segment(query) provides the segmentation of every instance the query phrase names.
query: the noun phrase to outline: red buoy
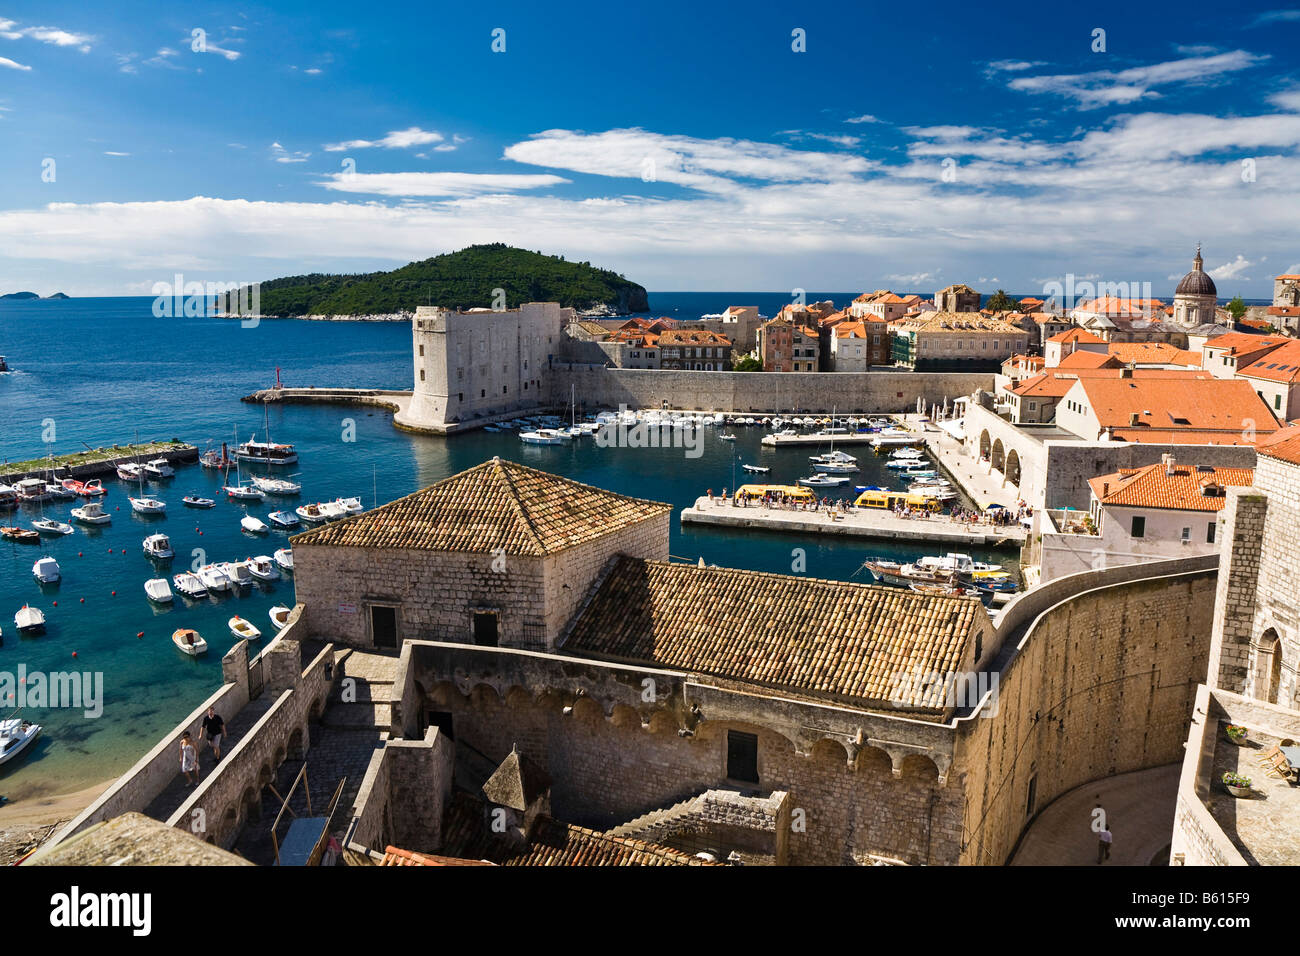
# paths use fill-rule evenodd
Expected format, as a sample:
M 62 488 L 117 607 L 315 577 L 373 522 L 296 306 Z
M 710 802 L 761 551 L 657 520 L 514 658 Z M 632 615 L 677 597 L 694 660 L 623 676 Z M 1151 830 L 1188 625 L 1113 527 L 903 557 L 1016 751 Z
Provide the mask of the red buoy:
M 76 658 L 78 656 L 78 652 L 77 651 L 73 651 L 72 653 L 72 657 Z
M 80 603 L 84 604 L 86 599 L 82 598 L 80 599 Z
M 142 638 L 145 632 L 141 631 L 137 633 L 137 638 Z
M 111 596 L 116 596 L 116 592 L 115 590 L 111 592 Z

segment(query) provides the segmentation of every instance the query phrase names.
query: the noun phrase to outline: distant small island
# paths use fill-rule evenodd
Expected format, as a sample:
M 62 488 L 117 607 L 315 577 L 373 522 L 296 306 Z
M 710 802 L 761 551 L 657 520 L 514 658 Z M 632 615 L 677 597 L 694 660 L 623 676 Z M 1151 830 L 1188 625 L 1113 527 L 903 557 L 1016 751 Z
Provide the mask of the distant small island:
M 382 317 L 413 313 L 418 305 L 434 304 L 453 309 L 515 307 L 526 301 L 552 301 L 581 310 L 597 309 L 614 315 L 648 310 L 646 288 L 614 272 L 552 256 L 495 243 L 475 246 L 410 264 L 392 271 L 355 275 L 310 274 L 261 282 L 259 310 L 263 316 L 304 317 Z M 220 312 L 235 313 L 235 292 L 217 299 Z
M 26 291 L 0 295 L 0 300 L 36 300 L 43 299 L 40 295 L 34 292 Z M 59 292 L 44 298 L 54 300 L 70 299 L 70 297 L 63 293 Z

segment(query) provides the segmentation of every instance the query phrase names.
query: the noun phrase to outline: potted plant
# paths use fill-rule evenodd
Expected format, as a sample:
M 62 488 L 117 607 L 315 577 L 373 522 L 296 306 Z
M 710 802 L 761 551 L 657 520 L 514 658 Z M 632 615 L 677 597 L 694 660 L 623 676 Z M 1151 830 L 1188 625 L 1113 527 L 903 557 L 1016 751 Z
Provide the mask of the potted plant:
M 1243 797 L 1247 796 L 1252 792 L 1251 779 L 1243 775 L 1230 771 L 1223 774 L 1222 780 L 1227 790 L 1235 797 Z
M 1243 726 L 1231 724 L 1226 724 L 1224 728 L 1226 735 L 1230 741 L 1238 745 L 1244 744 L 1247 736 L 1247 729 Z

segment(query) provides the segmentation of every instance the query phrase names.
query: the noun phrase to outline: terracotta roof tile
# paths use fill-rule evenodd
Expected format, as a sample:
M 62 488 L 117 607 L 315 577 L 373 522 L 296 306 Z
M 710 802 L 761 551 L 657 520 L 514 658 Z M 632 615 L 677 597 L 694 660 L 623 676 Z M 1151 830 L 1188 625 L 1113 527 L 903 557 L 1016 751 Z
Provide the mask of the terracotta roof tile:
M 1292 384 L 1300 380 L 1300 341 L 1292 341 L 1271 350 L 1263 357 L 1244 367 L 1238 366 L 1238 376 Z
M 1075 327 L 1057 334 L 1049 338 L 1048 342 L 1059 342 L 1064 343 L 1073 342 L 1091 344 L 1105 344 L 1106 341 L 1082 328 Z
M 1125 470 L 1091 479 L 1089 483 L 1093 493 L 1104 505 L 1210 512 L 1221 511 L 1227 500 L 1223 495 L 1206 495 L 1203 490 L 1209 485 L 1220 488 L 1253 485 L 1254 468 L 1197 467 L 1175 463 L 1170 474 L 1164 463 L 1156 463 L 1139 469 Z
M 1063 369 L 1092 369 L 1111 368 L 1118 369 L 1123 363 L 1111 355 L 1082 349 L 1077 349 L 1061 359 L 1057 367 Z
M 595 539 L 616 530 L 672 511 L 673 506 L 620 495 L 496 458 L 373 510 L 300 533 L 291 538 L 292 546 L 381 547 L 437 551 L 485 553 L 502 548 L 507 554 L 530 555 L 551 554 Z
M 1079 380 L 1086 402 L 1102 428 L 1140 434 L 1146 429 L 1162 432 L 1194 431 L 1206 436 L 1219 435 L 1215 443 L 1254 444 L 1254 435 L 1267 435 L 1277 430 L 1278 422 L 1248 382 L 1237 379 L 1227 380 L 1192 376 L 1171 381 L 1155 377 L 1134 375 L 1130 377 L 1084 377 Z M 1156 439 L 1143 437 L 1148 442 Z
M 979 600 L 925 595 L 891 588 L 732 569 L 708 568 L 620 557 L 613 566 L 562 642 L 564 652 L 626 662 L 642 662 L 749 683 L 873 705 L 887 705 L 898 677 L 914 670 L 949 672 L 959 670 L 968 642 L 987 616 Z
M 1113 343 L 1109 344 L 1108 351 L 1110 355 L 1116 358 L 1123 364 L 1158 364 L 1188 366 L 1198 366 L 1202 363 L 1200 353 L 1178 348 L 1168 343 L 1155 342 L 1147 343 Z
M 1300 424 L 1291 424 L 1259 442 L 1256 449 L 1258 454 L 1300 465 Z

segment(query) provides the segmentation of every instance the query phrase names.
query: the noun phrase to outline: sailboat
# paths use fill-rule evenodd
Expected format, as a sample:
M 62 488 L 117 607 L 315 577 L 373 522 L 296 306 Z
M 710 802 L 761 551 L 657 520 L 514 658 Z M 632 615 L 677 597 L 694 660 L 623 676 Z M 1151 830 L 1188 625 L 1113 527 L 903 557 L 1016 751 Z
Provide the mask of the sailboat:
M 269 430 L 269 404 L 264 402 L 264 417 L 267 440 L 263 443 L 251 439 L 243 445 L 236 444 L 235 454 L 237 459 L 242 459 L 261 462 L 270 465 L 290 465 L 299 462 L 294 446 L 290 444 L 276 444 L 272 442 Z
M 237 474 L 237 484 L 231 487 L 228 483 L 223 486 L 223 490 L 232 500 L 253 500 L 260 501 L 264 499 L 266 493 L 254 485 L 243 485 L 242 480 L 238 452 L 235 459 Z M 228 482 L 228 465 L 225 476 L 225 481 Z M 236 442 L 238 448 L 238 441 L 236 432 Z
M 162 500 L 144 495 L 143 489 L 144 471 L 137 461 L 135 476 L 139 484 L 140 497 L 128 497 L 132 508 L 138 514 L 161 514 L 166 512 L 166 504 Z M 138 446 L 138 434 L 135 440 Z M 119 476 L 121 471 L 119 466 Z

